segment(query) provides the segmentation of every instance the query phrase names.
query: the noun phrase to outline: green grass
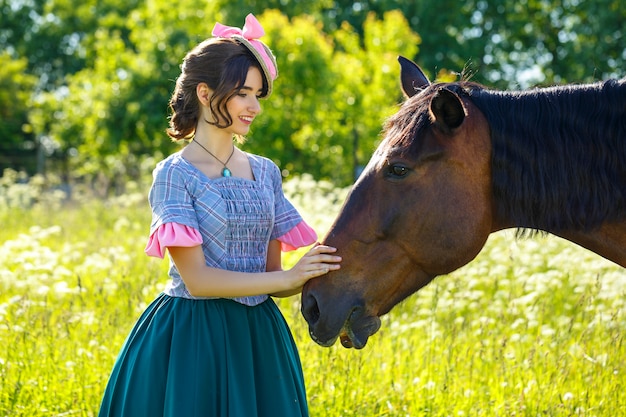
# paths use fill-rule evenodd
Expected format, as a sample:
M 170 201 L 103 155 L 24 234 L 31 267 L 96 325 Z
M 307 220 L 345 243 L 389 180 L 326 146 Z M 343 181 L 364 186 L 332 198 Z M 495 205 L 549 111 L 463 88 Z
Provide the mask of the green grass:
M 517 240 L 512 231 L 493 235 L 477 259 L 465 267 L 434 282 L 396 307 L 383 321 L 382 327 L 363 350 L 347 350 L 340 346 L 321 348 L 312 341 L 299 311 L 300 299 L 295 296 L 278 302 L 293 331 L 302 358 L 312 416 L 626 416 L 626 359 L 625 334 L 626 270 L 583 249 L 551 236 Z M 143 194 L 132 194 L 105 202 L 86 199 L 68 208 L 53 198 L 26 198 L 30 208 L 23 209 L 25 192 L 5 185 L 0 191 L 0 416 L 95 416 L 108 375 L 122 342 L 143 308 L 159 293 L 166 281 L 167 263 L 142 254 L 151 217 Z M 307 219 L 323 234 L 338 210 L 346 190 L 335 190 L 326 183 L 315 183 L 307 178 L 285 184 L 286 191 Z M 296 261 L 298 253 L 285 256 L 286 266 Z

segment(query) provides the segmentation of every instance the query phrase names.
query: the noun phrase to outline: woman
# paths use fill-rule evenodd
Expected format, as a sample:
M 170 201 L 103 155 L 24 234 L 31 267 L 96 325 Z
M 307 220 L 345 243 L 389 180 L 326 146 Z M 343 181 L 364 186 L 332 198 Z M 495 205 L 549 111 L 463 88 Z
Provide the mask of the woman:
M 233 138 L 242 139 L 261 110 L 259 100 L 268 96 L 277 75 L 276 61 L 270 49 L 258 39 L 265 33 L 253 15 L 248 16 L 243 30 L 216 24 L 211 38 L 202 42 L 186 55 L 170 103 L 172 113 L 167 134 L 175 140 L 192 139 L 187 146 L 159 163 L 153 173 L 153 183 L 149 196 L 153 217 L 147 255 L 163 257 L 167 248 L 170 256 L 169 285 L 144 312 L 130 333 L 115 364 L 101 404 L 100 416 L 156 417 L 273 416 L 307 416 L 308 412 L 301 365 L 294 341 L 283 317 L 271 297 L 297 294 L 309 279 L 339 268 L 340 259 L 331 247 L 316 245 L 305 254 L 292 269 L 282 271 L 280 251 L 311 245 L 316 239 L 315 233 L 283 195 L 280 171 L 269 159 L 242 151 L 233 143 Z

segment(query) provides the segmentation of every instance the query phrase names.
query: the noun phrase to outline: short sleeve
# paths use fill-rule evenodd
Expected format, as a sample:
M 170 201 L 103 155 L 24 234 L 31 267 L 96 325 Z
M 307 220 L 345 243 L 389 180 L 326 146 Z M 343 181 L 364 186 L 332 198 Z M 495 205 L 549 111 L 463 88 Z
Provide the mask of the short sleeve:
M 172 246 L 183 247 L 194 247 L 202 244 L 202 237 L 199 231 L 190 227 L 176 223 L 165 223 L 156 229 L 150 236 L 148 242 L 144 251 L 147 255 L 156 257 L 163 258 L 165 253 L 165 248 Z
M 282 187 L 282 177 L 277 166 L 273 162 L 269 172 L 271 179 L 274 192 L 275 210 L 275 216 L 274 227 L 272 231 L 271 238 L 280 240 L 282 250 L 291 250 L 314 243 L 317 238 L 315 231 L 306 224 L 299 213 L 292 204 L 284 195 Z
M 169 223 L 177 223 L 199 231 L 199 227 L 197 217 L 194 207 L 192 196 L 187 187 L 185 172 L 180 165 L 169 160 L 165 160 L 158 164 L 153 173 L 153 182 L 149 194 L 149 201 L 152 212 L 152 219 L 150 229 L 151 237 L 161 225 Z
M 301 247 L 309 246 L 317 241 L 317 234 L 313 228 L 312 228 L 303 220 L 285 234 L 277 238 L 281 244 L 281 250 L 284 252 L 295 250 Z

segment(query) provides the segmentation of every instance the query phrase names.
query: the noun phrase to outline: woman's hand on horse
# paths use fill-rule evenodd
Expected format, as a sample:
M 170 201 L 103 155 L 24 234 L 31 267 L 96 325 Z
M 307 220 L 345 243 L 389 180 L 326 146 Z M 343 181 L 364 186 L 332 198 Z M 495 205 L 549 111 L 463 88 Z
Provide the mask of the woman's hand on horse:
M 331 271 L 339 269 L 342 258 L 333 254 L 337 249 L 333 247 L 318 244 L 310 249 L 289 271 L 294 285 L 301 286 L 311 279 L 325 274 Z

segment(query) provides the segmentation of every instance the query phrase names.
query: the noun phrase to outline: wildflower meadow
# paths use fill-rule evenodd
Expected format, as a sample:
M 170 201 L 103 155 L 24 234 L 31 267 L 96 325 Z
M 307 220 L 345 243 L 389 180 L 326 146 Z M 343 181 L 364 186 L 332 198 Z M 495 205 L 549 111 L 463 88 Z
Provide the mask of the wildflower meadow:
M 458 271 L 438 278 L 383 317 L 382 327 L 363 350 L 348 350 L 338 345 L 323 349 L 311 340 L 300 310 L 299 296 L 279 300 L 279 305 L 290 324 L 303 361 L 311 416 L 447 416 L 626 416 L 626 270 L 562 239 L 544 235 L 517 239 L 514 230 L 495 233 L 476 259 Z M 76 192 L 69 201 L 64 191 L 42 191 L 38 178 L 27 181 L 5 176 L 0 183 L 0 416 L 96 416 L 102 392 L 117 354 L 131 326 L 148 303 L 158 295 L 167 281 L 167 261 L 147 257 L 143 252 L 150 221 L 146 184 L 130 185 L 123 196 L 101 200 Z M 347 191 L 306 177 L 286 181 L 285 192 L 322 236 L 338 212 Z M 291 266 L 299 253 L 285 255 L 285 267 Z

